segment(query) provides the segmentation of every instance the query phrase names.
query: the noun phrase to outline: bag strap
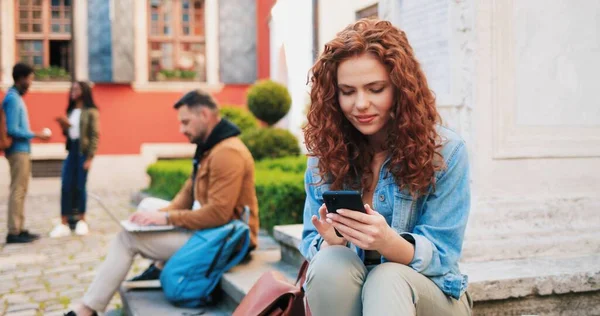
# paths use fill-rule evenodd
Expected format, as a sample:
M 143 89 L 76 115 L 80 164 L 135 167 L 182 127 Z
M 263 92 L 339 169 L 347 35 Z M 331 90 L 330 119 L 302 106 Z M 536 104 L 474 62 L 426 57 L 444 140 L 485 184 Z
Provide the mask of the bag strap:
M 306 259 L 302 264 L 299 270 L 296 280 L 295 285 L 298 286 L 302 287 L 306 279 L 306 274 L 309 264 L 309 263 Z
M 234 208 L 234 218 L 239 220 L 246 224 L 247 225 L 249 225 L 250 209 L 251 208 L 247 205 L 244 205 L 242 209 L 239 212 L 237 208 Z
M 238 263 L 242 261 L 247 254 L 249 248 L 250 242 L 249 229 L 246 224 L 240 221 L 235 221 L 231 224 L 235 226 L 234 227 L 237 225 L 242 225 L 246 228 L 246 232 L 244 238 L 243 243 L 241 247 L 237 253 L 231 258 L 229 260 L 224 270 L 224 271 L 228 271 L 229 270 Z
M 222 240 L 221 244 L 210 265 L 206 272 L 205 277 L 209 277 L 215 267 L 217 263 L 220 258 L 222 252 L 228 241 L 236 230 L 236 226 L 232 224 L 232 227 L 223 240 Z

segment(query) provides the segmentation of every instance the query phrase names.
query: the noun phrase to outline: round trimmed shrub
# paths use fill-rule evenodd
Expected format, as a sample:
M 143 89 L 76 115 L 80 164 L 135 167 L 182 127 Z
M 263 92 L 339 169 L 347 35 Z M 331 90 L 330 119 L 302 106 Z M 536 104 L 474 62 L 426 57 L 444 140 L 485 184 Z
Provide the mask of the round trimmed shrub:
M 254 84 L 249 90 L 247 96 L 247 101 L 250 111 L 259 119 L 271 126 L 276 123 L 287 114 L 291 106 L 291 97 L 286 87 L 280 84 L 270 80 L 262 80 Z
M 288 156 L 295 156 L 300 154 L 300 150 L 298 141 L 292 133 L 283 129 L 270 127 L 268 128 L 259 129 L 242 136 L 242 140 L 247 146 L 255 160 L 261 160 L 265 158 L 276 158 Z
M 258 128 L 259 126 L 257 119 L 247 110 L 243 108 L 226 105 L 220 109 L 220 115 L 233 123 L 240 128 L 242 135 L 250 133 Z

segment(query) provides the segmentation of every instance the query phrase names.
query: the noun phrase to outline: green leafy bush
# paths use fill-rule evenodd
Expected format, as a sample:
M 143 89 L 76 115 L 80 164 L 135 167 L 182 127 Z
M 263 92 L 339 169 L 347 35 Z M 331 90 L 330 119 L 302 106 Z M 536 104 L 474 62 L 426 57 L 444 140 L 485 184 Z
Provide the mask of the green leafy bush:
M 272 160 L 268 159 L 256 163 L 255 178 L 256 191 L 259 204 L 259 216 L 262 228 L 271 232 L 274 225 L 302 223 L 302 219 L 305 196 L 304 183 L 304 171 L 306 164 L 306 157 L 302 156 L 286 157 Z M 151 179 L 151 185 L 146 191 L 154 196 L 166 199 L 172 199 L 184 183 L 190 176 L 192 169 L 190 160 L 166 160 L 157 162 L 150 166 L 147 171 Z
M 189 70 L 171 69 L 163 69 L 159 71 L 157 75 L 157 79 L 162 80 L 192 80 L 196 78 L 196 71 Z
M 226 105 L 220 108 L 220 113 L 221 115 L 239 127 L 243 135 L 250 133 L 257 129 L 259 126 L 257 119 L 247 110 L 243 108 L 239 107 L 235 107 L 230 105 Z
M 251 152 L 254 159 L 258 161 L 267 158 L 275 158 L 298 155 L 300 154 L 300 149 L 297 138 L 290 132 L 283 129 L 270 127 L 266 128 L 260 129 L 242 136 L 241 138 Z
M 188 70 L 181 70 L 180 73 L 180 78 L 190 80 L 192 80 L 196 78 L 196 71 Z
M 270 126 L 276 123 L 287 114 L 291 106 L 291 97 L 286 87 L 280 84 L 270 80 L 264 80 L 256 82 L 249 90 L 247 96 L 247 101 L 250 111 L 259 119 L 265 122 Z
M 51 67 L 36 69 L 35 72 L 35 78 L 38 80 L 69 80 L 70 76 L 68 72 L 63 68 L 55 66 L 49 66 Z

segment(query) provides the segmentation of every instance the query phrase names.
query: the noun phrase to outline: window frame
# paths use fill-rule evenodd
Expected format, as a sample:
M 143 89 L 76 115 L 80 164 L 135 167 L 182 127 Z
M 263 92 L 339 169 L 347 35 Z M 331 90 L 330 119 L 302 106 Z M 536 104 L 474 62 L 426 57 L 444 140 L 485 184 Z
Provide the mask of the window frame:
M 148 48 L 147 53 L 147 62 L 148 68 L 147 77 L 149 82 L 161 82 L 158 80 L 152 80 L 152 43 L 168 43 L 172 44 L 172 52 L 173 70 L 178 69 L 177 62 L 183 51 L 180 47 L 184 44 L 200 44 L 204 45 L 204 49 L 203 54 L 206 59 L 207 53 L 207 34 L 206 0 L 202 0 L 202 5 L 203 35 L 188 35 L 183 34 L 183 17 L 182 0 L 171 0 L 172 9 L 171 14 L 172 23 L 171 24 L 171 35 L 152 35 L 152 9 L 151 0 L 146 0 L 145 4 L 147 7 L 147 18 L 146 16 L 147 30 L 146 39 Z M 194 8 L 194 0 L 190 0 L 190 5 L 189 12 L 190 20 L 187 22 L 190 27 L 190 33 L 195 34 L 195 30 L 194 26 L 195 20 Z M 207 82 L 208 72 L 206 61 L 203 69 L 204 74 L 200 75 L 204 80 L 193 79 L 192 82 Z M 164 27 L 164 19 L 160 16 L 163 12 L 159 10 L 159 31 Z M 190 81 L 188 80 L 180 80 L 183 81 Z
M 356 11 L 355 14 L 355 20 L 359 20 L 363 18 L 377 18 L 379 15 L 379 3 L 377 2 L 373 4 L 372 4 L 361 9 Z
M 54 33 L 51 31 L 52 19 L 52 0 L 41 0 L 41 23 L 42 33 L 35 33 L 31 31 L 27 32 L 21 32 L 20 27 L 21 21 L 20 12 L 21 5 L 20 0 L 14 0 L 14 7 L 15 17 L 14 21 L 15 49 L 15 60 L 20 61 L 20 41 L 42 41 L 42 68 L 50 67 L 50 41 L 68 41 L 70 44 L 70 50 L 69 67 L 65 70 L 70 73 L 73 66 L 74 51 L 72 46 L 73 34 L 73 27 L 72 29 L 73 20 L 74 2 L 78 0 L 71 0 L 71 4 L 69 8 L 70 18 L 64 18 L 65 7 L 61 5 L 63 17 L 61 21 L 65 22 L 68 21 L 70 26 L 70 33 Z M 28 21 L 31 25 L 32 17 L 28 17 Z M 28 12 L 33 12 L 28 8 Z

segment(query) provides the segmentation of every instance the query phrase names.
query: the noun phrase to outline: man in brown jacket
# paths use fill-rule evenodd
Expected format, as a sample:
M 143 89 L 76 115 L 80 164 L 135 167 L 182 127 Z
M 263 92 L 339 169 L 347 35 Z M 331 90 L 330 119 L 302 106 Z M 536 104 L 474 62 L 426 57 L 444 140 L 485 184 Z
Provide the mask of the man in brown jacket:
M 245 206 L 250 208 L 249 223 L 252 248 L 256 247 L 258 230 L 258 206 L 254 183 L 254 161 L 249 151 L 237 136 L 241 133 L 238 128 L 227 120 L 220 118 L 218 106 L 211 96 L 201 91 L 192 91 L 183 96 L 175 105 L 180 123 L 180 131 L 193 143 L 198 144 L 194 160 L 194 171 L 192 176 L 183 186 L 177 195 L 166 207 L 152 211 L 138 211 L 130 217 L 130 221 L 143 225 L 158 225 L 171 224 L 185 229 L 163 232 L 151 232 L 133 233 L 123 230 L 112 243 L 105 260 L 101 265 L 95 278 L 85 294 L 82 304 L 75 310 L 76 315 L 92 315 L 96 311 L 104 311 L 109 302 L 128 272 L 136 254 L 158 261 L 166 261 L 187 242 L 195 230 L 220 226 L 240 216 Z M 199 209 L 192 210 L 196 200 L 200 205 Z

